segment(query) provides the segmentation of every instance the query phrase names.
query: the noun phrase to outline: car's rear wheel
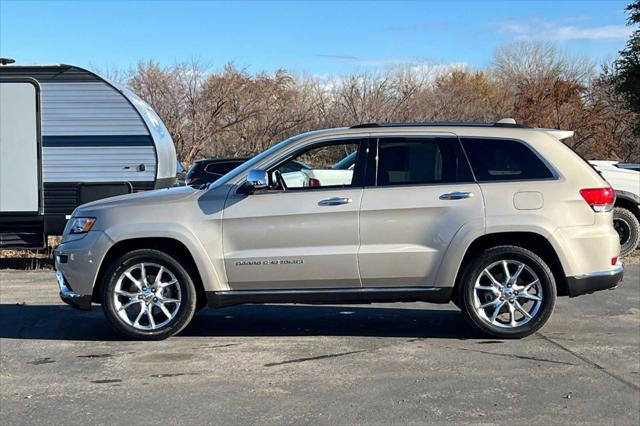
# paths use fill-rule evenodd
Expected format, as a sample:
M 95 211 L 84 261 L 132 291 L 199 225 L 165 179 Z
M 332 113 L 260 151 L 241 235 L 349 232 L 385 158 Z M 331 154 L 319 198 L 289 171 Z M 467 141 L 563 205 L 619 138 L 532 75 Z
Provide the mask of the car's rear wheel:
M 538 256 L 532 252 L 523 248 L 514 246 L 500 246 L 486 250 L 473 261 L 466 266 L 461 281 L 460 306 L 468 320 L 476 327 L 483 332 L 497 338 L 520 338 L 532 334 L 544 325 L 552 313 L 556 298 L 556 288 L 553 274 L 545 262 Z
M 176 259 L 166 253 L 149 249 L 140 249 L 126 254 L 115 261 L 105 275 L 105 281 L 102 288 L 102 304 L 105 315 L 110 324 L 120 333 L 131 338 L 147 340 L 160 340 L 178 334 L 189 322 L 196 311 L 196 293 L 194 285 L 188 273 Z
M 630 253 L 638 247 L 640 240 L 640 223 L 634 214 L 630 211 L 621 207 L 615 207 L 613 217 L 613 225 L 619 236 L 621 249 L 619 255 L 624 256 Z

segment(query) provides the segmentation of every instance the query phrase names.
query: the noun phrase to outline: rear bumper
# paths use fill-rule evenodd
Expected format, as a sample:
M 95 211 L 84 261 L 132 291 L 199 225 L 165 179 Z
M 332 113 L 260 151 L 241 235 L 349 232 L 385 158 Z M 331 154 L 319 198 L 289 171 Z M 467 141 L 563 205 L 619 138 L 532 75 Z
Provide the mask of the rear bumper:
M 613 269 L 605 271 L 595 272 L 567 278 L 568 289 L 569 297 L 574 297 L 602 290 L 615 288 L 623 278 L 623 266 L 620 264 Z
M 59 293 L 61 300 L 71 306 L 78 309 L 87 310 L 91 310 L 91 295 L 80 295 L 74 292 L 67 284 L 65 280 L 64 276 L 61 271 L 57 270 L 56 273 L 56 277 L 59 287 L 60 292 Z

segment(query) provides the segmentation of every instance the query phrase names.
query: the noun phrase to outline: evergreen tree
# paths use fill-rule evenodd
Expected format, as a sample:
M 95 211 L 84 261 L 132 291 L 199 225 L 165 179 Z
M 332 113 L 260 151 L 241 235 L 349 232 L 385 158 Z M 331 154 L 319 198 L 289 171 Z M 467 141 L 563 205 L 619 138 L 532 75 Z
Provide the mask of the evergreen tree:
M 617 91 L 625 98 L 629 109 L 640 114 L 640 29 L 636 29 L 632 34 L 624 50 L 620 51 L 620 57 L 617 62 L 617 72 L 615 76 L 615 83 Z M 628 24 L 633 26 L 640 24 L 640 0 L 636 0 L 629 5 L 626 9 L 629 14 Z M 640 122 L 636 122 L 636 131 L 640 136 Z

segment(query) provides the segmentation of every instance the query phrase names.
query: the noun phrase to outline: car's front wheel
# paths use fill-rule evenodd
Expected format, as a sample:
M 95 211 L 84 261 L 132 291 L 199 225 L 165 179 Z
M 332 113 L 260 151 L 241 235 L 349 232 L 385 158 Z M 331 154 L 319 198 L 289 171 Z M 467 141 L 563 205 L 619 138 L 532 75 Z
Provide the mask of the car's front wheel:
M 194 285 L 188 273 L 175 258 L 158 250 L 140 249 L 123 255 L 112 264 L 106 274 L 102 289 L 102 307 L 108 321 L 118 332 L 130 338 L 146 340 L 161 340 L 176 334 L 186 327 L 196 311 L 196 293 Z
M 552 313 L 556 298 L 556 289 L 554 277 L 547 264 L 536 254 L 523 248 L 514 246 L 500 246 L 485 250 L 473 261 L 466 266 L 461 280 L 460 306 L 470 322 L 484 333 L 499 338 L 520 338 L 532 334 L 544 325 Z

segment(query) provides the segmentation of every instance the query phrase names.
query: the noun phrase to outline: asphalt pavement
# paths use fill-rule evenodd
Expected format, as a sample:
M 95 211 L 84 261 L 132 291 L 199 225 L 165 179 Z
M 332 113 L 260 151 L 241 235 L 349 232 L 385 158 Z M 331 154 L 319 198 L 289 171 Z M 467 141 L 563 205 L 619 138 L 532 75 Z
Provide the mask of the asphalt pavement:
M 24 424 L 397 424 L 401 423 L 610 424 L 640 425 L 640 266 L 629 265 L 620 288 L 572 299 L 560 298 L 550 322 L 539 332 L 523 340 L 505 341 L 486 338 L 471 331 L 454 305 L 439 306 L 421 303 L 353 306 L 249 305 L 202 311 L 182 334 L 162 342 L 122 341 L 108 326 L 98 305 L 90 312 L 76 311 L 59 301 L 53 271 L 0 271 L 0 424 Z

